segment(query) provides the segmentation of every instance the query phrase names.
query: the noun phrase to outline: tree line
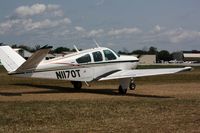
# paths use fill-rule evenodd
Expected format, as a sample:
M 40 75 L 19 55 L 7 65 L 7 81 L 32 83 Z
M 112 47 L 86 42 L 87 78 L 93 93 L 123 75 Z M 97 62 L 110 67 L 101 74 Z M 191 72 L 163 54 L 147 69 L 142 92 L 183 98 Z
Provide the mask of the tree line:
M 157 62 L 164 61 L 168 61 L 173 60 L 173 53 L 168 52 L 170 51 L 164 50 L 158 51 L 156 47 L 151 46 L 148 50 L 142 49 L 144 50 L 134 50 L 131 52 L 126 51 L 126 50 L 122 52 L 122 51 L 117 52 L 120 54 L 131 55 L 139 55 L 137 56 L 144 55 L 156 55 L 156 60 Z
M 132 52 L 128 52 L 127 50 L 117 52 L 120 54 L 129 55 L 139 55 L 137 56 L 144 55 L 156 55 L 156 60 L 157 62 L 162 61 L 169 61 L 173 59 L 173 53 L 168 52 L 170 51 L 164 50 L 158 51 L 156 47 L 150 46 L 152 47 L 148 47 L 150 48 L 146 50 L 147 49 L 139 50 L 141 49 L 137 50 L 133 50 Z M 33 52 L 34 52 L 40 49 L 41 47 L 40 45 L 36 45 L 33 47 L 28 46 L 24 45 L 19 45 L 15 44 L 10 46 L 13 48 L 21 48 L 28 51 Z M 75 49 L 71 49 L 66 47 L 58 47 L 56 48 L 51 50 L 50 53 L 58 53 L 69 52 L 73 52 L 77 51 Z M 6 44 L 0 43 L 0 47 L 1 46 Z

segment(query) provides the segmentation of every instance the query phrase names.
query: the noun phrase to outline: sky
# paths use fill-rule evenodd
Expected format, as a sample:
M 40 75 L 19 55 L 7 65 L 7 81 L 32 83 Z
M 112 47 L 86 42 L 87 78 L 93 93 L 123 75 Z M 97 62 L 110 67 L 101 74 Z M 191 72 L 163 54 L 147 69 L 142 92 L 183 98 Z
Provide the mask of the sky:
M 0 0 L 0 42 L 7 44 L 11 44 L 26 45 L 34 47 L 36 45 L 40 45 L 42 46 L 48 44 L 55 48 L 60 46 L 72 48 L 74 44 L 79 48 L 83 49 L 95 47 L 94 39 L 102 46 L 111 48 L 115 50 L 125 50 L 130 52 L 137 49 L 147 49 L 152 46 L 158 48 L 158 50 L 163 50 L 163 49 L 171 51 L 188 50 L 200 50 L 200 0 L 116 0 Z

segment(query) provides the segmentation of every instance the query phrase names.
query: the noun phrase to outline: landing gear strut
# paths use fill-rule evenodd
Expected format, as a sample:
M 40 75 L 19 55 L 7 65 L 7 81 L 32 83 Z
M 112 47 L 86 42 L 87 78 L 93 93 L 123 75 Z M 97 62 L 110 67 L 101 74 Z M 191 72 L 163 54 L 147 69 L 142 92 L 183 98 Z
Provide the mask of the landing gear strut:
M 74 87 L 74 89 L 78 89 L 77 90 L 81 89 L 82 85 L 82 82 L 78 81 L 71 81 L 71 82 Z

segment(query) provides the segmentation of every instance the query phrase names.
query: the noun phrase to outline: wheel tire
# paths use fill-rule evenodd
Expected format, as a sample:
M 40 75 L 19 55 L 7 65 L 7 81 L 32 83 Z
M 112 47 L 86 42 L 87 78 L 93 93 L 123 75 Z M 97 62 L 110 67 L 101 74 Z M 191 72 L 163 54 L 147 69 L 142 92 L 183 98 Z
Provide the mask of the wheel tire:
M 82 87 L 82 82 L 78 81 L 72 81 L 72 83 L 74 87 L 74 89 L 80 90 Z
M 129 87 L 131 91 L 132 90 L 135 90 L 136 86 L 136 84 L 134 83 L 130 83 Z
M 119 94 L 124 95 L 126 94 L 127 90 L 128 89 L 123 89 L 121 86 L 121 84 L 118 89 L 119 90 Z

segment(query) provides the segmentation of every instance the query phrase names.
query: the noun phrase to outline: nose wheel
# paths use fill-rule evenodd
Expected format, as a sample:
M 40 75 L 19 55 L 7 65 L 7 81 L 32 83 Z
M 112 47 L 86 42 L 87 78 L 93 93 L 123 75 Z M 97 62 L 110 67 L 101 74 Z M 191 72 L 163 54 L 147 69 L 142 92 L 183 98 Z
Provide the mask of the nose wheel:
M 131 79 L 129 86 L 130 90 L 135 90 L 136 89 L 136 85 L 134 79 Z

